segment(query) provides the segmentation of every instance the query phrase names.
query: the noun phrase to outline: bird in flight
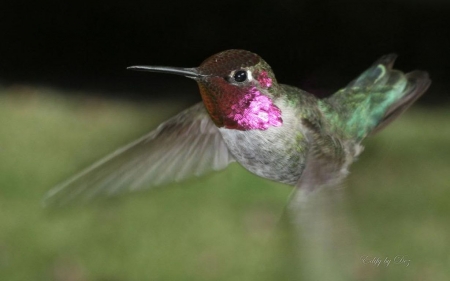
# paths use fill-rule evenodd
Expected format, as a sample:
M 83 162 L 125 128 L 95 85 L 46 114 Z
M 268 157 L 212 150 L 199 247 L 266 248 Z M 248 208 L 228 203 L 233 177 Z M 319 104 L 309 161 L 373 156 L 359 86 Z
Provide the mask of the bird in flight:
M 382 57 L 348 85 L 327 98 L 319 99 L 313 95 L 296 87 L 279 84 L 269 64 L 256 54 L 245 50 L 233 50 L 222 51 L 206 59 L 199 67 L 191 68 L 152 66 L 132 66 L 127 68 L 133 70 L 176 74 L 196 80 L 203 101 L 187 109 L 158 126 L 155 130 L 109 155 L 47 192 L 44 199 L 45 204 L 64 204 L 73 200 L 85 201 L 98 196 L 110 196 L 127 191 L 132 191 L 184 180 L 193 175 L 200 176 L 212 171 L 222 170 L 235 161 L 251 172 L 264 178 L 294 186 L 301 198 L 322 187 L 337 185 L 348 173 L 348 168 L 362 150 L 361 141 L 381 130 L 401 114 L 427 90 L 431 82 L 426 72 L 414 71 L 406 74 L 392 68 L 397 55 L 390 54 Z

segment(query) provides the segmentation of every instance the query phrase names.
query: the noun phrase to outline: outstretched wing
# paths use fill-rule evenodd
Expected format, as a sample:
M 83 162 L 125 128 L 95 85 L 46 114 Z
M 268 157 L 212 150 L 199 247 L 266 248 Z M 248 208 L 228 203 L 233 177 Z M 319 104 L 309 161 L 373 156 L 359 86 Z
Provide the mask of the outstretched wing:
M 200 176 L 210 171 L 223 169 L 234 160 L 225 144 L 219 131 L 206 112 L 203 103 L 199 103 L 161 124 L 158 128 L 132 143 L 107 156 L 73 177 L 50 190 L 44 197 L 44 204 L 63 204 L 73 199 L 85 201 L 97 196 L 109 196 L 126 191 L 131 191 L 183 180 L 193 175 Z

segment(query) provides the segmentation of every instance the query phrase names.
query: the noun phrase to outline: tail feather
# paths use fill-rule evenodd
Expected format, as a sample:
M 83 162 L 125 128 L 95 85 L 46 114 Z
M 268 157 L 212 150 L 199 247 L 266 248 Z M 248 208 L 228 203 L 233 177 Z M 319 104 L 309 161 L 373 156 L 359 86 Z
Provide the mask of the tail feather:
M 420 71 L 415 71 L 405 74 L 398 70 L 392 69 L 394 63 L 397 56 L 393 53 L 380 58 L 373 65 L 354 80 L 345 88 L 340 90 L 327 100 L 336 110 L 339 118 L 334 118 L 338 122 L 344 125 L 344 130 L 346 134 L 355 139 L 360 140 L 369 135 L 373 135 L 385 127 L 402 113 L 427 90 L 431 82 L 426 72 Z
M 382 119 L 374 129 L 369 133 L 372 135 L 380 131 L 399 116 L 414 103 L 417 99 L 423 95 L 430 85 L 431 81 L 427 72 L 421 71 L 414 71 L 406 74 L 405 76 L 408 82 L 408 87 L 403 93 L 405 94 L 398 101 L 391 105 L 385 113 Z
M 388 79 L 392 79 L 394 75 L 385 75 L 386 70 L 389 70 L 393 72 L 400 72 L 392 69 L 397 56 L 396 54 L 388 54 L 380 58 L 369 68 L 354 80 L 348 84 L 346 88 L 350 88 L 357 87 L 364 88 L 371 87 L 377 84 L 381 85 L 386 83 Z M 399 74 L 397 73 L 390 73 L 393 74 Z M 379 66 L 385 66 L 383 67 Z

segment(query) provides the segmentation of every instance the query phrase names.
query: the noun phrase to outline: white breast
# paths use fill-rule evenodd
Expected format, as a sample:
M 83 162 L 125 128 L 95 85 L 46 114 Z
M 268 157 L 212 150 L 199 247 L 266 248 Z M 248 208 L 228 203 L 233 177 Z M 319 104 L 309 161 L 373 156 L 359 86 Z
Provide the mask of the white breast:
M 303 170 L 305 161 L 306 147 L 301 151 L 298 142 L 303 137 L 301 123 L 294 116 L 292 110 L 283 110 L 283 106 L 278 105 L 282 111 L 283 124 L 278 127 L 271 127 L 266 130 L 252 130 L 244 131 L 222 128 L 219 129 L 229 149 L 237 161 L 248 170 L 262 177 L 281 182 L 293 185 L 297 182 Z M 305 147 L 307 145 L 305 139 Z

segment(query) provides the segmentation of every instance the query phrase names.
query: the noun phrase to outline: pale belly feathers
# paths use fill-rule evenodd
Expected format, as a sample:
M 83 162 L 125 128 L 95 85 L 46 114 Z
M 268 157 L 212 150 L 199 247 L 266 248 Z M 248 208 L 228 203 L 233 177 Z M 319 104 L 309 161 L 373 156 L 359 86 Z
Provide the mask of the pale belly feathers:
M 240 164 L 251 172 L 262 177 L 292 185 L 295 185 L 300 177 L 304 168 L 306 155 L 308 148 L 308 143 L 302 132 L 303 130 L 301 123 L 295 116 L 291 116 L 284 111 L 283 114 L 283 125 L 276 127 L 271 127 L 266 130 L 252 130 L 244 131 L 221 128 L 219 129 L 228 148 L 235 158 Z

